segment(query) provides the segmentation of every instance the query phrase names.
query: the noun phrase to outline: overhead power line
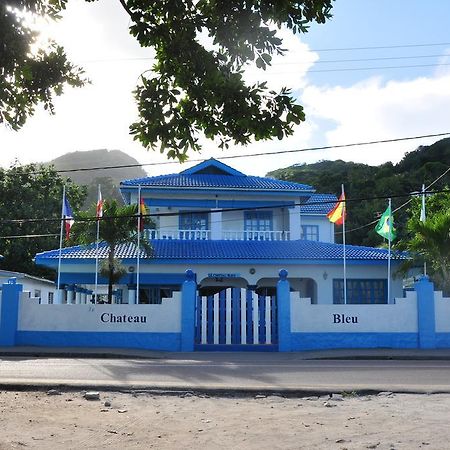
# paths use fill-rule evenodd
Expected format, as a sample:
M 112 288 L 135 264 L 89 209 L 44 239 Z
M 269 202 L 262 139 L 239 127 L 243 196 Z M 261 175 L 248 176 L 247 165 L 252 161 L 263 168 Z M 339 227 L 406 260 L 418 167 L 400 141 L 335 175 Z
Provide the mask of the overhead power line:
M 437 58 L 449 56 L 445 54 L 441 54 L 437 55 L 427 55 L 405 56 L 379 57 L 367 58 L 345 59 L 324 60 L 320 60 L 312 61 L 314 60 L 304 61 L 276 62 L 272 64 L 272 66 L 281 65 L 290 65 L 312 63 L 316 64 L 352 62 L 382 61 L 389 60 L 419 59 L 428 58 Z
M 440 53 L 442 54 L 424 55 L 404 55 L 384 57 L 359 58 L 324 60 L 307 60 L 289 61 L 285 62 L 283 61 L 275 61 L 270 64 L 271 67 L 284 65 L 307 64 L 341 63 L 354 62 L 380 61 L 391 60 L 417 59 L 434 58 L 445 57 L 450 55 Z M 151 62 L 157 60 L 153 57 L 129 57 L 125 58 L 111 58 L 81 61 L 80 64 L 99 63 L 120 62 L 147 61 Z
M 324 146 L 300 148 L 301 149 L 282 150 L 276 151 L 245 154 L 225 156 L 218 157 L 217 160 L 224 160 L 255 157 L 283 154 L 304 152 L 325 150 L 354 147 L 368 145 L 380 144 L 404 141 L 436 137 L 450 136 L 450 131 L 441 133 L 421 135 L 405 137 L 388 139 L 368 141 L 352 143 Z M 100 170 L 118 169 L 139 167 L 152 166 L 159 166 L 171 164 L 179 164 L 180 161 L 174 160 L 172 161 L 168 161 L 120 165 L 103 166 L 56 170 L 57 173 L 67 173 Z M 190 159 L 189 162 L 203 162 L 204 158 Z M 40 174 L 39 170 L 27 172 L 31 174 Z
M 446 190 L 430 192 L 429 189 L 441 179 L 448 173 L 450 172 L 450 167 L 426 187 L 425 188 L 425 194 L 439 193 L 442 192 L 450 192 Z M 359 226 L 346 231 L 348 233 L 362 229 L 368 227 L 377 223 L 379 219 L 378 218 L 364 225 Z M 394 213 L 402 209 L 410 203 L 411 203 L 413 197 L 411 197 L 405 202 L 401 205 L 394 209 L 393 212 Z M 423 193 L 422 192 L 418 192 L 414 194 L 417 195 L 422 195 Z M 342 232 L 337 233 L 342 235 Z
M 405 44 L 392 45 L 382 46 L 376 46 L 354 47 L 334 48 L 312 49 L 310 51 L 321 52 L 339 51 L 360 50 L 368 50 L 383 49 L 406 48 L 423 47 L 442 46 L 446 46 L 450 45 L 450 43 L 446 42 L 444 43 L 427 43 Z
M 250 207 L 234 208 L 209 209 L 205 208 L 196 210 L 182 211 L 176 211 L 164 213 L 135 214 L 124 216 L 104 216 L 98 219 L 96 216 L 84 217 L 75 216 L 73 220 L 79 222 L 96 222 L 97 220 L 104 221 L 122 219 L 136 218 L 140 217 L 144 218 L 163 217 L 181 216 L 199 212 L 220 212 L 253 211 L 258 210 L 286 208 L 292 206 L 308 206 L 329 204 L 334 205 L 338 200 L 323 200 L 313 201 L 306 203 L 297 203 Z M 359 203 L 365 201 L 379 200 L 393 198 L 413 197 L 422 195 L 422 192 L 412 192 L 400 194 L 393 194 L 378 196 L 353 198 L 345 198 L 344 203 Z M 29 223 L 41 223 L 39 222 L 53 223 L 60 222 L 68 219 L 45 217 L 43 218 L 0 219 L 0 223 L 5 224 L 16 224 L 21 225 Z M 443 189 L 441 190 L 429 191 L 425 193 L 428 195 L 440 193 L 450 193 L 450 189 Z
M 342 68 L 328 69 L 308 70 L 307 74 L 308 73 L 329 72 L 357 71 L 387 69 L 415 68 L 428 67 L 446 66 L 450 65 L 450 63 L 437 63 L 435 64 L 423 64 L 413 65 L 391 66 L 365 67 L 353 68 Z

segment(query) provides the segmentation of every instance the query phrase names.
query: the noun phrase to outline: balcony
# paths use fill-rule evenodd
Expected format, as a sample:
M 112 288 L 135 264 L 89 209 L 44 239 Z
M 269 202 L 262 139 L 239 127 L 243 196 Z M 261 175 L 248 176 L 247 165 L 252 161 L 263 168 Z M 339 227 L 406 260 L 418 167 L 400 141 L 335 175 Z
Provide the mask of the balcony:
M 290 231 L 246 231 L 242 230 L 238 231 L 231 230 L 227 230 L 221 232 L 221 240 L 232 240 L 275 241 L 286 241 L 290 240 Z M 162 229 L 147 229 L 143 232 L 146 239 L 174 239 L 181 240 L 211 240 L 211 230 L 178 230 L 174 229 L 170 230 Z

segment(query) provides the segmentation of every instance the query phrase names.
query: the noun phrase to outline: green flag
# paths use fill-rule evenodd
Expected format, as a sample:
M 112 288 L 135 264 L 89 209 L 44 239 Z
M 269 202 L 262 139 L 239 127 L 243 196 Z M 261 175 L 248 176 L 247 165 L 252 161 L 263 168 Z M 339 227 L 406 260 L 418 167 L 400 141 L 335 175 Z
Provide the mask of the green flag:
M 396 237 L 396 231 L 394 227 L 394 223 L 393 216 L 389 205 L 379 220 L 374 230 L 380 235 L 386 239 L 393 241 Z

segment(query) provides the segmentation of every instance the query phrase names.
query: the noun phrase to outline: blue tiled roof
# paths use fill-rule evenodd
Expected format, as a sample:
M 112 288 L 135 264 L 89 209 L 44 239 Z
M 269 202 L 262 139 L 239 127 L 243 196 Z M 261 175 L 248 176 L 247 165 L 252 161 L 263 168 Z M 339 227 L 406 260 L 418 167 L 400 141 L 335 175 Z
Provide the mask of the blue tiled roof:
M 241 175 L 203 174 L 171 174 L 152 177 L 147 177 L 122 181 L 121 187 L 136 187 L 140 185 L 145 188 L 146 187 L 179 188 L 191 188 L 210 189 L 214 188 L 262 190 L 291 191 L 315 191 L 312 187 L 308 185 L 261 177 Z
M 309 198 L 305 204 L 300 207 L 301 213 L 310 214 L 326 215 L 335 205 L 338 199 L 335 195 L 331 194 L 312 194 Z
M 141 248 L 141 257 L 156 260 L 168 260 L 184 262 L 188 260 L 204 260 L 222 262 L 229 260 L 251 261 L 256 260 L 323 260 L 343 260 L 343 245 L 304 240 L 292 241 L 247 241 L 201 240 L 155 240 L 151 242 L 152 256 L 146 257 L 144 252 Z M 351 260 L 387 260 L 389 252 L 385 249 L 346 245 L 346 259 Z M 76 246 L 63 249 L 61 255 L 63 260 L 94 259 L 96 252 L 95 244 L 87 246 Z M 134 259 L 137 255 L 135 244 L 122 244 L 117 247 L 116 257 L 122 259 Z M 59 256 L 59 249 L 36 254 L 36 263 L 41 264 L 50 263 L 51 260 L 57 260 Z M 99 258 L 107 258 L 108 246 L 105 244 L 99 244 Z M 393 252 L 392 259 L 405 259 L 407 255 Z

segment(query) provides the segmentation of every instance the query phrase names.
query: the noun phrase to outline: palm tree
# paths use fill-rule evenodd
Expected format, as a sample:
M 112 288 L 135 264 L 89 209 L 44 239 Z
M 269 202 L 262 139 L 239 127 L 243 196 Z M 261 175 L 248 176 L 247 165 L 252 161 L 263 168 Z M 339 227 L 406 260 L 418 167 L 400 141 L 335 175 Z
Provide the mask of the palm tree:
M 99 240 L 108 244 L 109 249 L 107 259 L 100 265 L 100 274 L 108 278 L 108 303 L 112 302 L 113 285 L 127 272 L 120 262 L 115 256 L 117 248 L 120 244 L 129 243 L 136 243 L 138 206 L 136 204 L 122 206 L 115 200 L 105 200 L 103 207 L 103 216 L 100 221 L 99 230 Z M 71 243 L 76 244 L 89 244 L 96 241 L 97 225 L 95 218 L 95 205 L 88 211 L 79 213 L 75 222 L 71 230 Z M 149 243 L 143 240 L 142 244 L 147 253 L 149 252 Z
M 406 249 L 410 251 L 416 261 L 421 257 L 427 264 L 428 270 L 438 288 L 442 290 L 448 295 L 450 295 L 450 211 L 446 208 L 431 215 L 423 222 L 416 219 L 411 219 L 408 223 L 408 229 L 411 237 L 406 243 Z

